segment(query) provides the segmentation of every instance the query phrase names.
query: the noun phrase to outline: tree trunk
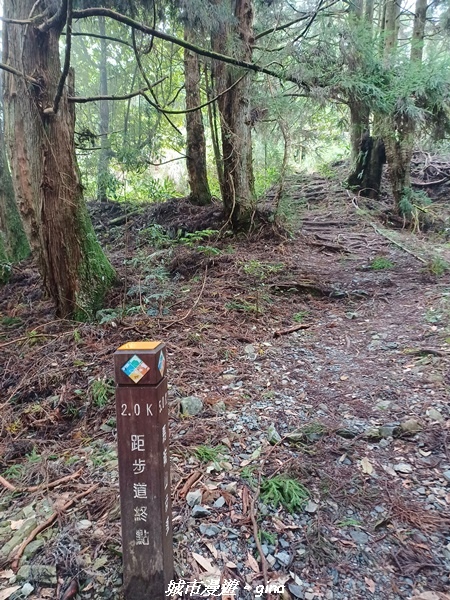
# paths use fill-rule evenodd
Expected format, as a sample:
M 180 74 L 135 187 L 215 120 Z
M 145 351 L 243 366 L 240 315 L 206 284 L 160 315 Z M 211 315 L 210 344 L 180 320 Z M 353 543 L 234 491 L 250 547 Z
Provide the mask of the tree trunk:
M 207 92 L 207 98 L 210 103 L 208 106 L 208 116 L 211 134 L 211 138 L 217 175 L 220 189 L 222 190 L 224 186 L 223 163 L 222 155 L 220 151 L 220 144 L 217 111 L 216 103 L 212 101 L 216 87 L 213 80 L 214 74 L 212 71 L 211 76 L 211 85 L 208 81 L 208 68 L 205 64 L 205 71 L 204 69 Z
M 224 172 L 223 185 L 221 191 L 226 215 L 230 220 L 235 230 L 247 229 L 251 226 L 256 204 L 253 173 L 250 106 L 250 79 L 248 75 L 221 62 L 216 62 L 214 66 L 216 87 L 216 92 L 222 95 L 217 99 L 221 118 L 223 164 Z M 252 0 L 235 0 L 234 16 L 236 23 L 233 39 L 233 54 L 241 60 L 251 61 L 253 37 L 253 9 Z M 232 37 L 229 26 L 222 23 L 212 37 L 213 50 L 226 55 L 231 49 Z
M 394 200 L 394 210 L 399 213 L 404 212 L 402 205 L 402 199 L 408 200 L 411 192 L 410 168 L 413 151 L 415 135 L 415 124 L 412 118 L 404 111 L 398 111 L 385 125 L 385 144 L 387 161 L 389 165 L 389 172 Z M 411 45 L 410 60 L 412 64 L 420 65 L 422 61 L 427 7 L 427 0 L 416 0 L 414 24 Z M 388 35 L 386 39 L 385 54 L 385 62 L 389 61 L 389 53 L 395 44 Z M 388 22 L 389 9 L 386 15 L 386 32 L 391 26 Z M 388 7 L 392 0 L 388 0 Z
M 363 136 L 369 133 L 370 125 L 369 126 L 370 111 L 369 106 L 360 101 L 355 100 L 355 101 L 349 103 L 350 113 L 350 134 L 351 156 L 351 164 L 353 165 L 357 163 L 361 142 Z
M 0 123 L 0 282 L 4 282 L 6 273 L 9 273 L 9 263 L 15 263 L 27 257 L 30 253 L 30 248 L 23 227 L 15 200 L 12 181 L 6 155 L 6 149 L 3 126 L 4 120 L 2 117 Z M 0 109 L 3 117 L 4 113 L 3 108 L 1 78 L 0 79 Z M 7 266 L 2 268 L 2 264 Z
M 108 200 L 109 174 L 110 149 L 108 136 L 109 132 L 109 102 L 105 100 L 99 102 L 99 109 L 100 125 L 99 129 L 100 137 L 100 150 L 98 162 L 97 185 L 97 201 L 104 202 Z M 108 90 L 107 53 L 107 40 L 102 38 L 100 41 L 100 51 L 99 74 L 100 78 L 99 93 L 102 96 L 108 96 Z M 106 36 L 105 17 L 99 16 L 99 32 L 101 36 Z
M 45 288 L 55 303 L 58 316 L 88 319 L 101 305 L 104 296 L 114 278 L 114 272 L 98 244 L 83 201 L 82 189 L 74 151 L 74 109 L 69 105 L 67 85 L 63 89 L 58 112 L 54 112 L 54 99 L 61 75 L 59 52 L 59 37 L 65 21 L 57 19 L 48 30 L 40 31 L 36 25 L 5 24 L 4 61 L 33 79 L 36 84 L 9 73 L 5 76 L 5 122 L 14 190 L 30 246 L 36 253 Z M 9 0 L 5 5 L 5 16 L 11 19 L 26 20 L 34 8 L 35 0 Z M 42 0 L 39 7 L 42 12 L 53 7 L 55 3 Z
M 201 110 L 186 113 L 187 168 L 190 188 L 190 199 L 192 203 L 200 206 L 210 204 L 211 198 L 207 175 L 206 152 L 206 145 L 205 134 Z M 198 55 L 185 48 L 184 53 L 184 66 L 186 105 L 187 110 L 197 107 L 201 104 L 200 85 L 200 72 Z M 188 24 L 185 24 L 185 40 L 194 42 L 194 35 Z
M 375 199 L 378 199 L 381 184 L 382 170 L 386 160 L 384 145 L 382 138 L 373 138 L 367 134 L 362 137 L 359 148 L 358 157 L 354 170 L 348 179 L 347 185 L 355 191 L 359 192 L 362 196 Z

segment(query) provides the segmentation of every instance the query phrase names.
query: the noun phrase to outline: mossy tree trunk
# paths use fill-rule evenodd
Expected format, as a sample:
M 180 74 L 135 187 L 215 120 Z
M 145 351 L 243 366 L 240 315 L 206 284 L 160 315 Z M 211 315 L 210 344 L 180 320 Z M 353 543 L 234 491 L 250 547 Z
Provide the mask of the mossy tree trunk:
M 95 310 L 100 307 L 115 275 L 96 238 L 85 207 L 74 148 L 74 133 L 75 117 L 73 108 L 68 101 L 68 85 L 64 86 L 59 106 L 55 112 L 54 101 L 61 76 L 59 49 L 60 34 L 65 24 L 65 15 L 54 13 L 55 2 L 41 0 L 39 7 L 41 13 L 47 12 L 48 26 L 27 25 L 6 23 L 3 49 L 5 62 L 33 80 L 6 73 L 5 81 L 5 125 L 14 190 L 30 246 L 37 256 L 44 286 L 55 303 L 58 317 L 90 318 Z M 35 0 L 9 0 L 5 5 L 5 17 L 15 20 L 27 20 L 35 5 Z
M 222 62 L 215 62 L 214 67 L 214 79 L 216 86 L 216 93 L 221 94 L 218 100 L 221 122 L 223 166 L 223 179 L 221 192 L 226 215 L 230 220 L 235 230 L 246 230 L 251 226 L 256 204 L 252 158 L 250 87 L 249 75 Z M 252 57 L 253 31 L 253 7 L 252 0 L 237 0 L 233 2 L 235 23 L 232 32 L 229 24 L 222 23 L 212 37 L 213 50 L 222 54 L 232 54 L 242 60 L 250 62 Z M 213 0 L 217 5 L 229 0 Z
M 190 199 L 193 204 L 203 206 L 211 203 L 211 194 L 207 176 L 206 143 L 202 113 L 200 109 L 195 111 L 186 113 L 186 127 L 187 167 L 190 190 Z M 201 104 L 200 83 L 200 72 L 198 55 L 185 48 L 184 53 L 184 70 L 186 101 L 186 109 L 190 111 Z M 195 42 L 195 35 L 189 24 L 185 24 L 185 41 Z

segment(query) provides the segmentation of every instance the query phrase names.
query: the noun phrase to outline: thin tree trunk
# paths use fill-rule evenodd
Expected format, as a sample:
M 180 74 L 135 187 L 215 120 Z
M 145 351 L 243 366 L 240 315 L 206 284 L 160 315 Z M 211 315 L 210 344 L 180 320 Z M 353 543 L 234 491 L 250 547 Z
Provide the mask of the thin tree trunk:
M 59 51 L 59 38 L 65 22 L 56 22 L 46 31 L 40 31 L 37 26 L 29 24 L 24 32 L 24 25 L 5 23 L 4 61 L 38 81 L 35 85 L 8 73 L 5 78 L 5 124 L 14 189 L 30 245 L 36 253 L 45 288 L 55 302 L 58 316 L 63 317 L 88 318 L 100 307 L 104 296 L 114 278 L 114 271 L 105 257 L 97 241 L 83 201 L 82 189 L 75 156 L 74 141 L 75 114 L 67 99 L 70 85 L 64 87 L 57 113 L 53 112 L 53 103 L 61 75 Z M 5 5 L 5 17 L 12 19 L 27 19 L 35 4 L 35 0 L 9 0 Z M 52 9 L 53 3 L 41 0 L 40 10 Z
M 223 164 L 222 156 L 220 150 L 220 145 L 218 123 L 216 104 L 215 102 L 208 104 L 208 116 L 210 127 L 215 163 L 220 190 L 222 190 L 224 185 Z M 207 95 L 208 101 L 211 101 L 213 96 L 213 91 L 215 88 L 213 77 L 210 85 L 208 82 L 208 68 L 205 64 L 205 76 L 207 91 Z
M 97 200 L 103 202 L 108 201 L 110 149 L 108 136 L 109 132 L 109 124 L 110 114 L 108 101 L 103 100 L 99 102 L 99 110 L 100 124 L 99 128 L 100 138 L 100 149 L 98 161 L 97 184 Z M 100 51 L 99 74 L 100 78 L 99 93 L 102 97 L 108 95 L 107 47 L 107 40 L 103 37 L 100 41 Z M 105 36 L 106 34 L 105 17 L 99 16 L 98 18 L 100 35 Z
M 214 62 L 214 76 L 217 87 L 216 91 L 221 94 L 218 103 L 221 119 L 224 178 L 221 191 L 226 215 L 230 220 L 234 229 L 248 229 L 251 225 L 256 206 L 252 159 L 251 121 L 250 112 L 250 77 L 224 63 Z M 234 4 L 235 30 L 239 41 L 233 38 L 236 56 L 245 61 L 251 61 L 253 37 L 253 7 L 252 0 L 236 0 Z M 213 50 L 226 55 L 231 43 L 230 27 L 222 23 L 212 38 Z M 236 81 L 244 75 L 240 82 Z
M 193 204 L 204 205 L 211 203 L 211 194 L 208 183 L 206 157 L 206 145 L 205 134 L 201 109 L 193 112 L 186 112 L 187 169 L 190 189 L 190 199 Z M 185 48 L 184 53 L 184 69 L 186 100 L 186 110 L 197 107 L 201 104 L 200 85 L 200 72 L 198 55 Z M 185 41 L 194 41 L 194 33 L 186 23 L 185 28 Z

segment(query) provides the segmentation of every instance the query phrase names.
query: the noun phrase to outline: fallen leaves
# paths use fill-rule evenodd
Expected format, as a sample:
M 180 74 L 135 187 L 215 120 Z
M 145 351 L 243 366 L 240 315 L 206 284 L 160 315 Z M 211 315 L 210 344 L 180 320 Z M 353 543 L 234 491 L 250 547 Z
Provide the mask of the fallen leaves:
M 0 591 L 0 600 L 6 600 L 16 591 L 21 587 L 19 586 L 13 586 Z
M 259 573 L 260 571 L 258 563 L 251 553 L 249 551 L 247 557 L 247 562 L 249 566 L 255 573 Z
M 373 472 L 373 465 L 372 465 L 367 457 L 364 457 L 361 461 L 361 468 L 363 473 L 366 474 L 371 475 Z

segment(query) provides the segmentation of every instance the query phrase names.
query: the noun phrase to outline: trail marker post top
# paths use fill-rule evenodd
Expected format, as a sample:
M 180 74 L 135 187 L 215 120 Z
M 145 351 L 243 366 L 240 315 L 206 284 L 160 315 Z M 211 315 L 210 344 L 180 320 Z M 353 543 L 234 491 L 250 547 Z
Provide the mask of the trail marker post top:
M 168 418 L 166 364 L 166 347 L 161 341 L 149 342 L 130 342 L 121 346 L 114 354 L 115 371 L 120 497 L 121 505 L 124 584 L 124 595 L 126 600 L 162 600 L 169 583 L 173 578 L 173 554 L 168 436 Z

